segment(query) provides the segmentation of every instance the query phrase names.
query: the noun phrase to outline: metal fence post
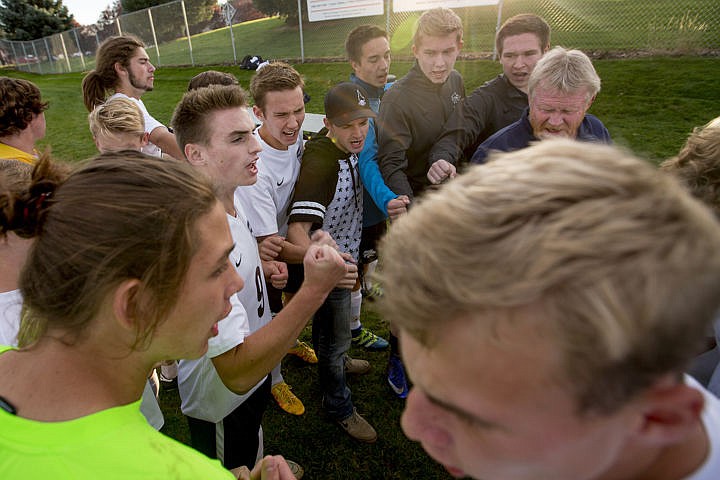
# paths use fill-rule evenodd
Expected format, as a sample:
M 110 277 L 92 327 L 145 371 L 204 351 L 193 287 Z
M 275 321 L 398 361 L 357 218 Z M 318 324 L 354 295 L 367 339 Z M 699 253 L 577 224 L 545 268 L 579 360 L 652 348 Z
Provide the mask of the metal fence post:
M 122 35 L 123 34 L 120 23 L 120 17 L 117 17 L 116 19 L 116 23 L 118 31 L 118 35 Z
M 157 59 L 157 67 L 161 66 L 160 57 L 159 47 L 157 39 L 155 30 L 154 23 L 151 11 L 153 9 L 149 8 L 148 9 L 148 14 L 151 30 L 156 51 Z
M 57 34 L 60 38 L 64 56 L 68 70 L 68 72 L 72 72 L 72 69 L 70 63 L 69 58 L 64 40 L 62 34 Z
M 498 5 L 498 11 L 496 27 L 496 35 L 499 30 L 501 25 L 502 14 L 503 0 L 499 0 Z M 494 62 L 497 58 L 497 53 L 498 55 L 496 44 L 497 43 L 493 42 L 493 54 L 492 59 Z
M 195 65 L 194 61 L 192 44 L 187 18 L 184 0 L 181 0 L 181 4 L 184 22 L 189 48 L 189 52 L 192 66 Z
M 35 44 L 34 40 L 32 43 L 32 44 L 35 57 L 36 58 L 38 59 L 38 63 L 39 71 L 40 74 L 43 74 L 42 62 L 40 60 Z
M 80 54 L 81 63 L 84 71 L 86 68 L 84 57 L 84 53 L 82 50 L 77 33 L 77 28 L 73 29 L 74 34 L 77 47 Z
M 302 19 L 302 14 L 301 1 L 303 0 L 297 0 L 298 8 L 298 16 L 299 34 L 300 38 L 301 58 L 301 63 L 304 63 L 304 42 L 303 38 Z
M 49 47 L 47 39 L 49 37 L 44 37 L 43 39 L 49 60 L 52 67 L 52 71 L 56 74 L 56 69 L 52 52 Z

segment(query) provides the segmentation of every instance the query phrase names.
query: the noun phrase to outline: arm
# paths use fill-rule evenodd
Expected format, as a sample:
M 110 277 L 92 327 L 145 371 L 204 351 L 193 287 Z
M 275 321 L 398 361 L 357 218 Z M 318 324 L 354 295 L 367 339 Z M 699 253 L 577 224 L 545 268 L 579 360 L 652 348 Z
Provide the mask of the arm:
M 287 263 L 297 264 L 302 263 L 305 249 L 300 248 L 275 233 L 274 235 L 261 236 L 257 237 L 259 244 L 260 255 L 262 260 L 272 260 L 278 258 Z
M 162 151 L 178 160 L 182 160 L 185 158 L 183 153 L 180 149 L 178 145 L 174 134 L 170 132 L 166 127 L 161 126 L 152 130 L 150 134 L 150 141 L 159 147 Z
M 381 103 L 378 121 L 379 128 L 377 136 L 378 152 L 377 158 L 379 167 L 386 184 L 393 192 L 412 198 L 412 190 L 409 183 L 406 172 L 408 165 L 407 152 L 412 142 L 412 136 L 410 126 L 398 104 L 387 98 L 396 90 L 390 89 Z
M 301 287 L 290 302 L 266 325 L 245 338 L 244 342 L 212 359 L 215 368 L 223 383 L 232 391 L 238 394 L 242 394 L 248 391 L 279 363 L 314 313 L 321 306 L 328 294 L 347 274 L 348 267 L 338 252 L 329 246 L 311 244 L 304 258 L 305 278 Z
M 300 248 L 307 248 L 311 245 L 310 230 L 313 226 L 313 222 L 291 222 L 288 227 L 288 239 Z M 348 264 L 348 273 L 336 284 L 336 288 L 346 288 L 350 289 L 354 287 L 357 279 L 357 266 L 353 264 Z M 331 236 L 326 232 L 321 231 L 313 233 L 312 242 L 321 242 L 336 249 L 338 248 Z M 353 261 L 348 254 L 342 254 L 345 261 Z
M 358 156 L 358 165 L 360 174 L 363 184 L 377 206 L 387 216 L 388 214 L 387 203 L 398 196 L 387 186 L 382 177 L 377 161 L 377 155 L 378 149 L 374 121 L 371 119 L 364 147 Z

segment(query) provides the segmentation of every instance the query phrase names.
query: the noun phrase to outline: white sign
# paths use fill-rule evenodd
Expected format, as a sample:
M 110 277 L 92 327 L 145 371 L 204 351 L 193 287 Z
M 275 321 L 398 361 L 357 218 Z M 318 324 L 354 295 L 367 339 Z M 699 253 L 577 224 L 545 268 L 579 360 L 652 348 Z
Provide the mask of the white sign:
M 383 15 L 383 6 L 384 0 L 307 0 L 308 14 L 309 22 L 318 21 L 357 17 L 379 15 Z
M 233 18 L 236 12 L 236 9 L 229 1 L 223 5 L 221 9 L 226 25 L 230 26 Z
M 497 5 L 500 0 L 393 0 L 393 11 L 396 12 L 423 11 L 437 7 L 456 8 L 479 6 Z

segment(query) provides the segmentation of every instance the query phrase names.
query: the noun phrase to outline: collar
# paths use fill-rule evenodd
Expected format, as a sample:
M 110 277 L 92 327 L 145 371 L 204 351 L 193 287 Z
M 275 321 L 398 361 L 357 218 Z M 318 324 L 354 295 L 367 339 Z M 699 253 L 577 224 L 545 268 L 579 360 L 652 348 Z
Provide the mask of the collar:
M 385 90 L 385 86 L 379 87 L 374 86 L 369 84 L 361 79 L 354 74 L 356 73 L 350 73 L 350 82 L 360 85 L 371 98 L 382 98 L 383 94 Z

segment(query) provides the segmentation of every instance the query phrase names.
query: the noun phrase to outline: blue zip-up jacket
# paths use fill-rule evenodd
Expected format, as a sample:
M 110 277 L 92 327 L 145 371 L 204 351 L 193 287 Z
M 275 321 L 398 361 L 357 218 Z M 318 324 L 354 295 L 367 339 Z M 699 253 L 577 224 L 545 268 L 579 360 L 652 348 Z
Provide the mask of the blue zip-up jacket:
M 534 136 L 528 115 L 529 110 L 525 109 L 520 119 L 497 132 L 481 144 L 472 157 L 471 163 L 478 164 L 485 163 L 488 155 L 492 150 L 509 152 L 527 147 L 533 141 L 539 140 Z M 609 132 L 600 120 L 593 115 L 587 113 L 578 129 L 576 139 L 580 141 L 607 143 L 612 143 Z

